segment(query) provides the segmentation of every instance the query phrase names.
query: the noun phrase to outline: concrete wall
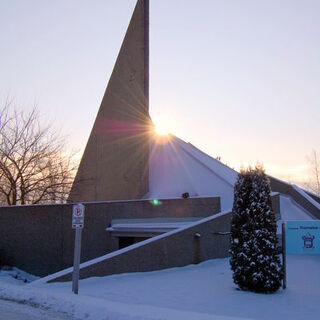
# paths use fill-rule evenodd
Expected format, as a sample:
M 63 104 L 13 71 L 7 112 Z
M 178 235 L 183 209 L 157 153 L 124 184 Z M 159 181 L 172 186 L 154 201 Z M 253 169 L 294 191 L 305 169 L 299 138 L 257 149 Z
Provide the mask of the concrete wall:
M 289 194 L 291 188 L 290 184 L 284 182 L 278 179 L 274 178 L 270 176 L 268 176 L 268 177 L 270 181 L 271 190 L 274 192 L 277 192 L 285 194 Z
M 298 192 L 289 184 L 286 183 L 280 180 L 276 179 L 272 177 L 269 177 L 272 191 L 281 193 L 286 194 L 292 197 L 292 199 L 309 212 L 317 219 L 320 219 L 320 210 Z M 314 197 L 313 198 L 316 200 Z
M 314 205 L 304 197 L 297 191 L 293 188 L 291 188 L 289 195 L 300 205 L 313 215 L 316 219 L 320 219 L 320 210 Z
M 83 265 L 81 269 L 80 276 L 82 279 L 95 276 L 104 276 L 113 274 L 133 272 L 143 272 L 183 266 L 190 264 L 195 264 L 210 259 L 227 257 L 230 244 L 230 235 L 229 235 L 232 212 L 223 214 L 213 215 L 195 223 L 190 227 L 180 230 L 173 231 L 142 242 L 138 244 L 99 258 L 99 262 L 95 261 L 88 262 Z M 71 274 L 72 270 L 65 270 L 64 272 L 48 277 L 48 282 L 65 281 L 71 280 Z M 278 214 L 280 209 L 280 198 L 278 194 L 272 196 L 272 206 L 275 213 Z M 194 236 L 198 233 L 200 237 Z
M 230 235 L 229 235 L 232 212 L 203 219 L 195 223 L 190 227 L 170 232 L 145 241 L 101 258 L 99 262 L 94 261 L 86 263 L 81 267 L 80 274 L 81 279 L 96 276 L 104 276 L 113 274 L 133 272 L 143 272 L 183 266 L 190 264 L 195 264 L 210 259 L 227 257 L 230 243 Z M 48 282 L 65 281 L 70 281 L 72 277 L 72 268 L 56 275 L 53 275 L 43 280 Z M 194 235 L 200 234 L 199 238 Z
M 66 268 L 72 265 L 73 261 L 74 231 L 71 227 L 72 204 L 60 205 L 24 206 L 6 207 L 0 207 L 0 264 L 13 265 L 26 271 L 39 276 L 44 276 Z M 118 240 L 114 238 L 105 230 L 110 224 L 112 219 L 120 219 L 158 217 L 205 217 L 220 211 L 220 198 L 199 198 L 160 200 L 160 206 L 154 206 L 147 200 L 133 201 L 85 203 L 85 227 L 83 231 L 83 239 L 81 261 L 87 261 L 118 249 Z
M 272 205 L 273 210 L 276 215 L 280 213 L 280 194 L 276 194 L 272 195 L 271 199 Z
M 151 122 L 149 114 L 149 0 L 138 0 L 124 40 L 106 90 L 79 167 L 69 198 L 69 202 L 86 201 L 97 201 L 131 199 L 141 199 L 148 191 L 149 142 Z M 81 130 L 81 122 L 78 126 Z
M 310 192 L 306 191 L 307 194 L 320 204 L 320 197 Z

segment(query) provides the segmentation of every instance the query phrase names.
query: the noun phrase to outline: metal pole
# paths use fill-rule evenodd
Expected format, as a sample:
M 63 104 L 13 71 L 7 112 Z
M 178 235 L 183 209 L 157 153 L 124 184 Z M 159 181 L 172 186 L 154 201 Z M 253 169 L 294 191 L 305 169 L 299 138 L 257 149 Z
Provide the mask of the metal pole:
M 75 238 L 74 257 L 74 262 L 72 280 L 73 280 L 72 287 L 72 291 L 76 294 L 78 294 L 79 280 L 80 259 L 81 251 L 81 242 L 82 228 L 76 228 L 75 231 Z
M 283 286 L 282 284 L 283 289 L 286 289 L 287 283 L 287 278 L 286 261 L 286 238 L 285 223 L 282 223 L 282 254 L 283 272 Z

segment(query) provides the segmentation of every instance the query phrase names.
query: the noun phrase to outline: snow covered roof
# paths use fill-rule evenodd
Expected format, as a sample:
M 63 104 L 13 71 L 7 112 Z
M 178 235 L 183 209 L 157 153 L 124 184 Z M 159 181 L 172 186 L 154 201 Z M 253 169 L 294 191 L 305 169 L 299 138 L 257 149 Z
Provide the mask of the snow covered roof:
M 162 137 L 154 137 L 151 143 L 150 150 L 149 173 L 149 193 L 143 198 L 175 198 L 180 197 L 183 193 L 188 192 L 190 197 L 203 196 L 221 196 L 222 211 L 232 207 L 233 195 L 233 187 L 237 177 L 237 172 L 212 157 L 209 156 L 195 147 L 191 144 L 187 143 L 173 135 Z
M 155 199 L 180 198 L 182 194 L 188 192 L 190 197 L 199 197 L 216 196 L 221 198 L 221 210 L 223 211 L 232 209 L 234 186 L 238 173 L 234 170 L 216 159 L 206 154 L 191 144 L 184 141 L 173 135 L 167 136 L 153 136 L 150 146 L 149 173 L 149 192 L 144 197 L 144 199 Z M 282 220 L 306 220 L 315 218 L 305 209 L 304 209 L 293 200 L 287 193 L 286 197 L 281 197 L 280 206 L 281 216 Z M 285 182 L 275 178 L 272 178 L 287 184 L 299 193 L 304 199 L 315 207 L 320 210 L 320 204 L 299 187 Z

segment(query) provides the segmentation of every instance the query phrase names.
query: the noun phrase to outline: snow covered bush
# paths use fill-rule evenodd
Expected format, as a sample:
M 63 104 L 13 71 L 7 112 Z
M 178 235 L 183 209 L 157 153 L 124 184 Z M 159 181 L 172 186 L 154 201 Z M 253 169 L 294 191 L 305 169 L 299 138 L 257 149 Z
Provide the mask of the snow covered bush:
M 231 254 L 230 263 L 233 274 L 234 283 L 238 285 L 240 289 L 264 293 L 269 293 L 277 291 L 281 285 L 282 275 L 282 268 L 277 251 L 276 223 L 274 213 L 271 206 L 270 187 L 268 179 L 262 167 L 257 165 L 255 169 L 249 168 L 240 172 L 234 188 L 234 194 L 233 213 L 231 227 Z

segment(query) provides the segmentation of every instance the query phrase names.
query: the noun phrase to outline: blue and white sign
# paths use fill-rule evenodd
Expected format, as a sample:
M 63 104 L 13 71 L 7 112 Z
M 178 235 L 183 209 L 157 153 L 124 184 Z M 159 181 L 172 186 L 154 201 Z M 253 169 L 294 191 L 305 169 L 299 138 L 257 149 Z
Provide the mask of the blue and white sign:
M 307 221 L 286 221 L 286 250 L 287 254 L 320 254 L 320 220 L 311 220 Z

